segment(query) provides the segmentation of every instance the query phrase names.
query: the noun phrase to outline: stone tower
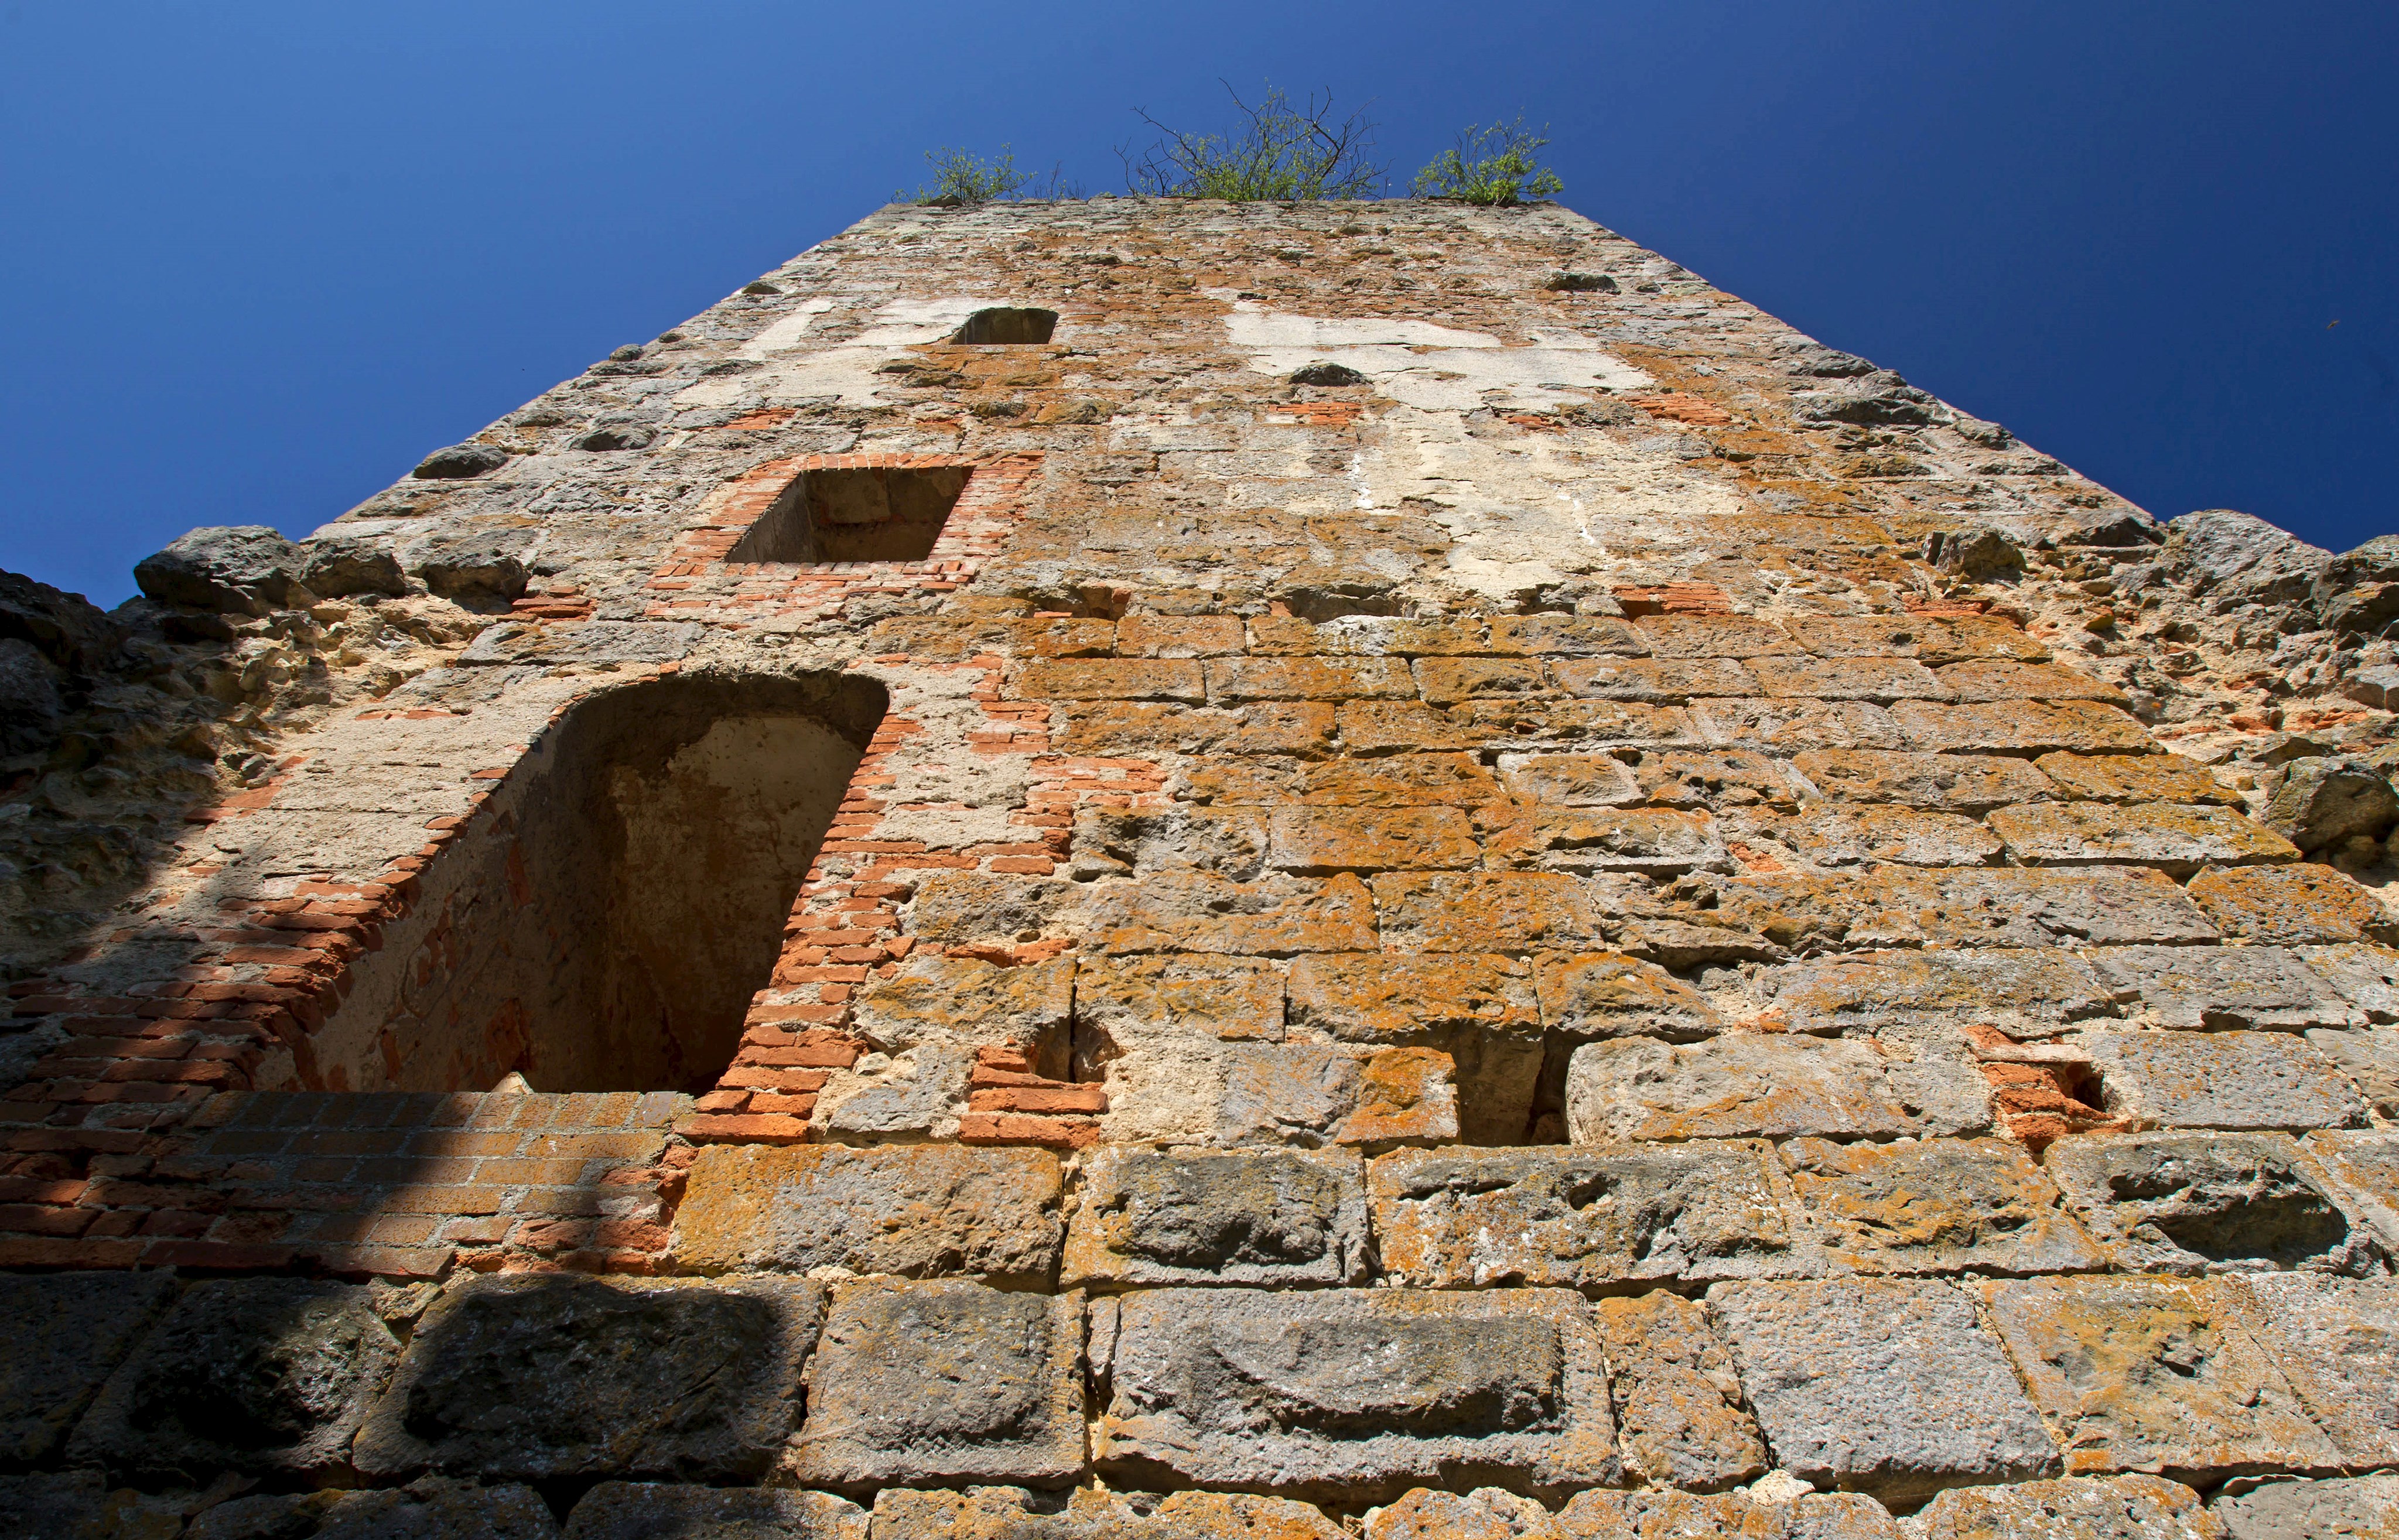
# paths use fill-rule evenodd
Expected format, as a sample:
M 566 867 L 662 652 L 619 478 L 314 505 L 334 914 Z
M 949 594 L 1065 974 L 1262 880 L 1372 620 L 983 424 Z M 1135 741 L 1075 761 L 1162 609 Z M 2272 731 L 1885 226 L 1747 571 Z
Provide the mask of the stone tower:
M 0 1132 L 0 1507 L 153 1535 L 784 1533 L 845 1537 L 1531 1536 L 2283 1535 L 2388 1520 L 2399 1441 L 2399 953 L 2376 884 L 2398 804 L 2381 770 L 2399 560 L 2374 545 L 2338 560 L 2225 511 L 2162 525 L 2026 445 L 1560 208 L 1099 201 L 881 211 L 646 344 L 624 347 L 295 545 L 264 530 L 199 531 L 142 565 L 145 599 L 107 616 L 18 580 L 0 596 L 9 730 L 10 1091 Z

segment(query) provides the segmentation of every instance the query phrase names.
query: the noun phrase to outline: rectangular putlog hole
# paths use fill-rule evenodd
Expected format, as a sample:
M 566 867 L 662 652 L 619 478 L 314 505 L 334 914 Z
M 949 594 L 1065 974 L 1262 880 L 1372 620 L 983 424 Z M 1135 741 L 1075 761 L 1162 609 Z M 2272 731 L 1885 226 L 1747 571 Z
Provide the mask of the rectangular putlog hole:
M 752 563 L 911 562 L 928 560 L 971 472 L 968 466 L 947 466 L 926 468 L 861 468 L 812 470 L 801 473 L 725 555 L 727 561 Z

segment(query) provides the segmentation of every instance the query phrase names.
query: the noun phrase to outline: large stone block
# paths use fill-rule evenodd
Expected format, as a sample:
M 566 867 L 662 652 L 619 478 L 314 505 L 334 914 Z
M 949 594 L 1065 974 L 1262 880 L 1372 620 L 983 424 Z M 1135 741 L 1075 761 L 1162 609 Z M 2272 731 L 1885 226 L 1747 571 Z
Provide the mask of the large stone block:
M 2303 947 L 2299 954 L 2311 969 L 2325 979 L 2372 1022 L 2387 1024 L 2399 1021 L 2399 951 L 2367 942 Z
M 1052 1487 L 1073 1484 L 1085 1467 L 1081 1293 L 1052 1296 L 996 1290 L 969 1282 L 900 1283 L 859 1282 L 837 1289 L 807 1374 L 807 1415 L 781 1462 L 781 1477 L 793 1483 L 857 1492 L 906 1481 L 990 1481 Z
M 1577 1144 L 1622 1140 L 1817 1136 L 1849 1138 L 1974 1132 L 1989 1127 L 1988 1088 L 1970 1064 L 1928 1055 L 1905 1060 L 1875 1041 L 1743 1033 L 1687 1045 L 1622 1038 L 1577 1048 L 1570 1062 L 1565 1093 L 1567 1129 Z
M 2339 1200 L 2338 1184 L 2286 1135 L 2271 1133 L 2158 1133 L 2073 1135 L 2050 1145 L 2043 1163 L 2115 1265 L 2128 1271 L 2186 1274 L 2296 1269 L 2356 1275 L 2382 1270 L 2384 1249 L 2366 1225 Z
M 1719 820 L 1719 836 L 1729 843 L 1754 848 L 1775 844 L 1814 867 L 1841 867 L 1891 863 L 1915 866 L 1982 866 L 1999 858 L 2001 841 L 1985 825 L 1972 817 L 1891 806 L 1818 804 L 1796 813 L 1752 812 L 1727 816 Z
M 1091 937 L 1106 953 L 1187 952 L 1262 956 L 1375 950 L 1377 943 L 1374 900 L 1360 879 L 1348 873 L 1322 880 L 1276 876 L 1257 883 L 1239 883 L 1204 873 L 1169 871 L 1136 880 L 1093 883 L 1087 912 Z
M 2061 750 L 2086 753 L 2141 753 L 2155 746 L 2135 719 L 2109 705 L 2080 701 L 1940 704 L 1921 701 L 1899 701 L 1890 709 L 1897 742 L 1890 747 L 1938 753 L 1975 752 L 2037 756 Z
M 1903 735 L 1884 708 L 1863 701 L 1819 701 L 1783 697 L 1738 698 L 1711 696 L 1695 702 L 1689 710 L 1707 744 L 1781 755 L 1810 748 L 1895 750 L 1907 747 Z
M 737 1489 L 611 1481 L 594 1487 L 576 1502 L 564 1529 L 565 1540 L 869 1540 L 869 1512 L 855 1504 L 829 1493 L 763 1488 Z
M 1722 1278 L 1790 1277 L 1813 1270 L 1809 1257 L 1795 1250 L 1783 1205 L 1785 1187 L 1767 1145 L 1746 1141 L 1678 1144 L 1615 1143 L 1572 1148 L 1543 1146 L 1481 1152 L 1437 1150 L 1398 1152 L 1375 1160 L 1367 1175 L 1380 1260 L 1385 1274 L 1402 1286 L 1476 1289 L 1501 1284 L 1591 1289 L 1649 1282 L 1701 1282 Z
M 2188 891 L 2227 936 L 2263 945 L 2333 945 L 2390 939 L 2392 918 L 2370 889 L 2329 867 L 2311 862 L 2285 865 L 2230 867 L 2200 873 L 2189 881 Z
M 1109 1148 L 1093 1153 L 1081 1176 L 1080 1205 L 1069 1236 L 1062 1281 L 1069 1289 L 1088 1283 L 1297 1285 L 1362 1283 L 1367 1264 L 1367 1206 L 1362 1162 L 1350 1151 L 1204 1153 Z
M 2126 805 L 2094 803 L 2047 803 L 2000 808 L 1988 817 L 2017 863 L 2027 866 L 2141 865 L 2186 875 L 2206 866 L 2297 860 L 2299 852 L 2286 839 L 2227 808 L 2203 804 L 2152 804 Z
M 2285 1375 L 2304 1408 L 2334 1440 L 2351 1469 L 2399 1464 L 2399 1283 L 2387 1277 L 2340 1278 L 2316 1275 L 2249 1276 L 2224 1283 L 2221 1292 Z
M 2334 1535 L 2348 1540 L 2399 1540 L 2399 1475 L 2380 1474 L 2348 1479 L 2272 1481 L 2243 1492 L 2221 1495 L 2210 1506 L 2210 1514 L 2220 1521 L 2228 1540 L 2324 1540 Z
M 175 1293 L 175 1279 L 159 1273 L 0 1275 L 0 1462 L 21 1466 L 44 1460 L 61 1443 L 105 1379 Z
M 1556 1540 L 1898 1540 L 1903 1533 L 1890 1512 L 1873 1498 L 1858 1493 L 1803 1493 L 1788 1498 L 1736 1493 L 1703 1494 L 1666 1491 L 1619 1492 L 1593 1491 L 1579 1493 L 1555 1516 Z M 1514 1540 L 1505 1531 L 1493 1540 Z M 1527 1537 L 1542 1535 L 1539 1530 L 1526 1530 Z
M 204 1282 L 184 1292 L 141 1346 L 113 1374 L 69 1441 L 69 1459 L 148 1479 L 206 1483 L 227 1472 L 332 1481 L 350 1465 L 352 1440 L 400 1356 L 400 1347 L 363 1287 L 294 1278 L 264 1277 Z
M 1641 801 L 1643 791 L 1623 762 L 1611 754 L 1506 754 L 1498 757 L 1499 770 L 1508 791 L 1518 799 L 1561 806 L 1593 806 L 1620 805 Z
M 1754 696 L 1762 693 L 1756 677 L 1739 663 L 1727 659 L 1626 658 L 1596 658 L 1556 663 L 1552 669 L 1560 685 L 1570 694 L 1580 697 L 1679 704 L 1698 696 Z
M 1964 701 L 2002 702 L 2024 700 L 2100 700 L 2121 706 L 2127 702 L 2121 690 L 2062 664 L 2024 662 L 2010 660 L 1975 660 L 1940 666 L 1936 678 L 1957 699 Z
M 1281 759 L 1218 760 L 1192 764 L 1186 773 L 1184 794 L 1195 802 L 1215 805 L 1284 805 L 1362 807 L 1480 806 L 1506 798 L 1499 777 L 1471 756 L 1455 752 L 1403 754 L 1362 760 L 1343 759 L 1312 763 Z
M 873 1540 L 1343 1540 L 1342 1527 L 1308 1505 L 1262 1495 L 1190 1491 L 1169 1494 L 1108 1493 L 1084 1487 L 1067 1494 L 997 1486 L 974 1486 L 959 1492 L 888 1488 L 876 1495 L 873 1516 Z
M 2134 1474 L 2108 1478 L 2068 1478 L 2008 1486 L 1958 1488 L 1940 1493 L 1916 1517 L 1923 1540 L 2217 1540 L 2223 1533 L 2191 1488 L 2153 1476 Z
M 2049 778 L 2019 758 L 1987 755 L 1940 754 L 1869 750 L 1815 750 L 1799 752 L 1791 761 L 1793 768 L 1822 794 L 1852 802 L 1894 804 L 1929 811 L 1979 815 L 2008 804 L 2040 799 L 2053 790 Z
M 1477 1293 L 1379 1290 L 1294 1291 L 1174 1290 L 1133 1293 L 1098 1307 L 1115 1320 L 1094 1319 L 1092 1353 L 1108 1398 L 1095 1434 L 1095 1459 L 1112 1481 L 1185 1483 L 1357 1500 L 1389 1498 L 1422 1482 L 1498 1485 L 1521 1492 L 1559 1491 L 1619 1479 L 1602 1351 L 1584 1301 L 1571 1290 L 1513 1290 Z
M 1764 695 L 1823 700 L 1865 700 L 1885 704 L 1901 699 L 1957 699 L 1957 690 L 1914 659 L 1900 657 L 1854 657 L 1834 658 L 1779 657 L 1756 659 L 1750 664 Z
M 2172 753 L 2079 755 L 2060 752 L 2041 756 L 2034 764 L 2066 799 L 2118 803 L 2217 804 L 2238 807 L 2243 803 L 2239 793 L 2218 781 L 2207 766 Z
M 1730 863 L 1707 814 L 1666 809 L 1530 805 L 1518 809 L 1511 821 L 1488 831 L 1482 847 L 1491 863 L 1578 873 L 1636 872 L 1655 876 L 1676 875 L 1698 870 L 1728 870 Z
M 2374 1227 L 2387 1249 L 2399 1255 L 2399 1132 L 2381 1130 L 2324 1131 L 2308 1134 L 2302 1146 L 2332 1176 L 2351 1209 L 2362 1215 Z
M 2058 1192 L 2018 1145 L 1996 1139 L 1841 1143 L 1817 1139 L 1791 1140 L 1781 1150 L 1806 1224 L 1831 1268 L 1871 1274 L 1912 1274 L 1964 1271 L 2008 1275 L 2100 1268 L 2106 1258 L 2059 1209 Z
M 1579 950 L 1600 939 L 1600 925 L 1582 884 L 1570 874 L 1544 872 L 1459 872 L 1456 873 L 1384 873 L 1374 878 L 1374 899 L 1385 942 L 1397 949 L 1418 952 L 1520 953 L 1538 950 Z
M 2112 1016 L 2120 1009 L 2117 993 L 2082 958 L 2062 951 L 2012 948 L 1869 952 L 1811 959 L 1764 971 L 1754 985 L 1759 996 L 1794 1033 L 1869 1033 L 1935 1016 L 1953 1022 L 1988 1025 L 2018 1038 L 2050 1036 L 2081 1021 Z
M 2082 1038 L 2102 1075 L 2105 1107 L 2148 1127 L 2243 1129 L 2353 1128 L 2367 1121 L 2364 1101 L 2322 1050 L 2286 1033 L 2239 1031 L 2202 1033 L 2152 1031 L 2089 1033 Z
M 1471 1143 L 1505 1144 L 1522 1141 L 1529 1125 L 1543 1059 L 1542 1025 L 1527 966 L 1498 955 L 1362 953 L 1306 956 L 1293 962 L 1287 986 L 1287 1026 L 1292 1033 L 1357 1045 L 1430 1047 L 1449 1055 L 1455 1064 L 1461 1136 Z
M 185 1533 L 185 1540 L 554 1540 L 559 1528 L 542 1496 L 521 1483 L 488 1485 L 428 1476 L 401 1488 L 359 1492 L 323 1491 L 303 1494 L 278 1493 L 239 1497 L 201 1512 Z M 642 1531 L 616 1531 L 631 1536 Z
M 1992 1317 L 2037 1403 L 2062 1439 L 2068 1475 L 2138 1469 L 2213 1483 L 2230 1476 L 2278 1470 L 2325 1470 L 2339 1464 L 2338 1452 L 2305 1413 L 2269 1356 L 2231 1317 L 2215 1283 L 2145 1277 L 2031 1278 L 1982 1286 Z
M 672 1256 L 679 1269 L 695 1272 L 808 1272 L 820 1267 L 915 1277 L 963 1276 L 1018 1284 L 1045 1284 L 1054 1269 L 1064 1234 L 1061 1175 L 1055 1155 L 1030 1149 L 977 1149 L 948 1145 L 898 1145 L 882 1147 L 713 1145 L 699 1150 L 675 1218 Z
M 1933 1280 L 1859 1279 L 1820 1282 L 1716 1284 L 1707 1292 L 1708 1314 L 1732 1346 L 1747 1396 L 1779 1466 L 1813 1483 L 1866 1491 L 1890 1501 L 1916 1501 L 1947 1486 L 2022 1479 L 2054 1469 L 2056 1451 L 1996 1341 L 1978 1324 L 1972 1304 L 1959 1287 Z
M 1450 806 L 1407 806 L 1400 807 L 1280 807 L 1271 813 L 1271 865 L 1278 870 L 1318 877 L 1341 872 L 1468 869 L 1478 864 L 1482 854 L 1475 829 L 1466 813 Z
M 2159 871 L 2118 867 L 2093 867 L 2069 871 L 2007 868 L 1883 869 L 1868 876 L 1845 875 L 1743 877 L 1719 885 L 1722 920 L 1754 929 L 1786 948 L 1815 942 L 1827 948 L 1915 947 L 2018 948 L 2061 945 L 2187 944 L 2216 940 L 2217 931 L 2176 885 Z
M 1237 881 L 1251 881 L 1262 875 L 1267 865 L 1269 837 L 1266 812 L 1243 807 L 1198 807 L 1179 804 L 1159 808 L 1084 808 L 1076 813 L 1071 873 L 1079 879 L 1109 875 L 1122 876 L 1181 869 L 1206 871 Z
M 1076 982 L 1077 1063 L 1078 1075 L 1105 1057 L 1109 1041 L 1159 1032 L 1196 1033 L 1221 1039 L 1281 1041 L 1284 1025 L 1284 975 L 1280 964 L 1258 958 L 1168 953 L 1093 959 L 1081 965 Z
M 1070 1029 L 1075 980 L 1075 961 L 1065 959 L 1023 966 L 1002 966 L 971 958 L 926 955 L 910 958 L 892 978 L 874 979 L 860 991 L 853 1015 L 855 1031 L 880 1051 L 895 1054 L 928 1042 L 978 1046 L 1009 1044 L 1018 1047 L 1036 1061 L 1063 1057 Z
M 1793 806 L 1799 801 L 1802 790 L 1781 760 L 1746 750 L 1658 750 L 1633 755 L 1633 771 L 1642 795 L 1655 804 L 1673 807 L 1725 809 L 1759 806 Z
M 713 1481 L 755 1479 L 771 1467 L 796 1414 L 800 1377 L 824 1310 L 821 1286 L 797 1279 L 609 1282 L 572 1276 L 522 1275 L 475 1278 L 450 1288 L 420 1321 L 400 1370 L 357 1439 L 355 1457 L 361 1472 L 386 1478 L 424 1471 L 527 1480 L 592 1476 Z
M 1536 959 L 1535 978 L 1542 1021 L 1549 1031 L 1572 1043 L 1633 1035 L 1685 1042 L 1712 1035 L 1725 1025 L 1715 1007 L 1701 993 L 1658 966 L 1619 952 L 1552 952 Z
M 1596 1303 L 1595 1315 L 1611 1371 L 1609 1384 L 1627 1474 L 1649 1484 L 1712 1491 L 1752 1480 L 1768 1469 L 1767 1451 L 1755 1422 L 1745 1408 L 1730 1350 L 1715 1335 L 1700 1304 L 1660 1289 L 1636 1298 L 1608 1298 Z
M 2127 946 L 2093 949 L 2084 956 L 2120 997 L 2137 996 L 2136 1018 L 2148 1025 L 2186 1030 L 2237 1028 L 2292 1030 L 2363 1023 L 2364 1017 L 2324 979 L 2288 950 L 2266 946 L 2201 947 Z

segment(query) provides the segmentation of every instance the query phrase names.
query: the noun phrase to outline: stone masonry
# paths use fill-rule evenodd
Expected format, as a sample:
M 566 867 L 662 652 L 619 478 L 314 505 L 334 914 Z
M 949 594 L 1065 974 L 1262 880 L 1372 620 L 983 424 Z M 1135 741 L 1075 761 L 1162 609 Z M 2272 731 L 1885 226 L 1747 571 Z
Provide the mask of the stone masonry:
M 197 531 L 140 567 L 144 597 L 108 615 L 16 578 L 0 585 L 0 892 L 11 1008 L 0 1039 L 0 1509 L 22 1534 L 245 1540 L 306 1536 L 1401 1537 L 2399 1537 L 2399 915 L 2391 909 L 2399 543 L 2334 557 L 2226 509 L 2162 524 L 2025 444 L 1560 208 L 1103 200 L 882 210 L 649 343 L 627 345 L 297 543 L 263 529 Z

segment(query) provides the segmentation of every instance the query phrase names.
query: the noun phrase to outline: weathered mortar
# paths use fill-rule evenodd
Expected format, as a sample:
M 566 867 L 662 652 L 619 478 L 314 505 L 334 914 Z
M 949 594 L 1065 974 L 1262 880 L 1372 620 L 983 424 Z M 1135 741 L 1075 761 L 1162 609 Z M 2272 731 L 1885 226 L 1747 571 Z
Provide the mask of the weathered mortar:
M 0 1393 L 27 1506 L 102 1503 L 102 1478 L 181 1491 L 234 1470 L 267 1483 L 191 1533 L 310 1533 L 357 1504 L 484 1506 L 513 1534 L 592 1481 L 571 1533 L 685 1517 L 757 1480 L 755 1521 L 874 1536 L 1257 1533 L 1623 1534 L 1671 1513 L 1704 1533 L 1897 1535 L 1887 1503 L 1944 1534 L 2067 1513 L 2081 1534 L 2262 1533 L 2290 1512 L 2363 1512 L 2370 1489 L 2329 1480 L 2198 1503 L 2231 1476 L 2324 1476 L 2395 1466 L 2399 956 L 2379 895 L 2335 869 L 2379 864 L 2376 660 L 2341 621 L 2377 580 L 2352 573 L 2295 632 L 2307 559 L 2214 523 L 2162 538 L 2146 515 L 2032 450 L 1563 209 L 1120 201 L 880 212 L 655 341 L 601 362 L 332 523 L 305 549 L 390 552 L 410 592 L 325 601 L 293 575 L 127 613 L 168 667 L 212 667 L 272 631 L 312 660 L 313 696 L 241 695 L 262 770 L 193 812 L 108 921 L 87 935 L 30 939 L 12 998 L 29 1074 L 6 1102 L 0 1265 L 330 1275 L 373 1284 L 98 1294 L 27 1271 L 0 1352 L 53 1367 Z M 2279 710 L 2254 671 L 2265 634 L 2315 637 L 2312 717 Z M 956 498 L 921 561 L 735 561 L 880 548 L 866 520 L 900 508 L 915 537 Z M 956 341 L 981 309 L 1054 310 L 1048 342 Z M 242 1345 L 243 1300 L 317 1358 Z M 142 1453 L 125 1428 L 172 1423 L 207 1452 Z M 499 1383 L 520 1422 L 494 1434 L 473 1411 Z M 253 1366 L 203 1394 L 198 1356 Z M 2177 592 L 2238 566 L 2220 602 Z

